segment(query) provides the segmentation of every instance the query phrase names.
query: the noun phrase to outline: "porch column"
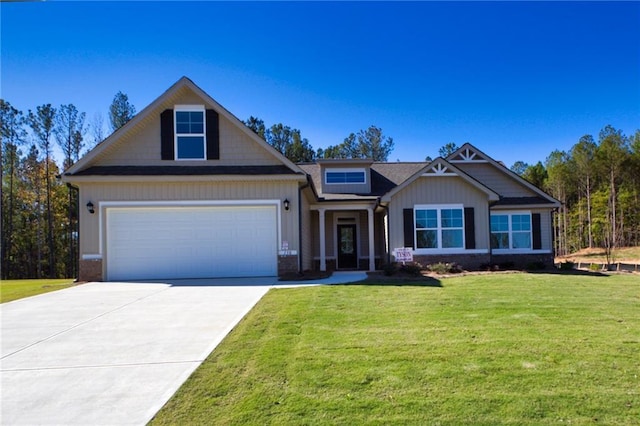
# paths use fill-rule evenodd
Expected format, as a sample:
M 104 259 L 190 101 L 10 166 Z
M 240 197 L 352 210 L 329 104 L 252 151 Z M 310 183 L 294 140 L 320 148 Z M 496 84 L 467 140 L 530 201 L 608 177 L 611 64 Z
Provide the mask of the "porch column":
M 318 210 L 319 216 L 319 220 L 320 254 L 320 271 L 326 271 L 326 252 L 325 229 L 325 209 L 321 208 Z
M 375 271 L 375 263 L 374 230 L 374 213 L 373 208 L 368 208 L 368 225 L 369 247 L 369 271 Z

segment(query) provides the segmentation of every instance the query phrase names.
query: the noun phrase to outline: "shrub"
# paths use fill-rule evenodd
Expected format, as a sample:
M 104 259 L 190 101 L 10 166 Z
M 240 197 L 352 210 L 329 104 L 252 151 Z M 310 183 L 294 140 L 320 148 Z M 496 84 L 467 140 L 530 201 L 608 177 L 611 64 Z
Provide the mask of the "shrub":
M 422 266 L 420 263 L 414 262 L 415 263 L 404 264 L 400 266 L 400 271 L 408 275 L 413 276 L 420 276 L 422 273 Z
M 427 268 L 431 271 L 439 274 L 454 273 L 458 273 L 462 271 L 460 266 L 454 262 L 450 263 L 439 262 L 437 263 L 428 265 Z
M 391 276 L 397 273 L 398 269 L 396 263 L 388 263 L 383 266 L 383 272 L 385 276 Z
M 510 270 L 514 268 L 515 267 L 515 263 L 512 261 L 505 261 L 507 262 L 503 262 L 498 265 L 500 270 Z
M 589 265 L 589 270 L 594 271 L 598 271 L 602 269 L 601 265 L 593 263 Z
M 574 262 L 568 261 L 567 262 L 563 262 L 559 264 L 559 269 L 562 270 L 573 270 L 575 266 Z

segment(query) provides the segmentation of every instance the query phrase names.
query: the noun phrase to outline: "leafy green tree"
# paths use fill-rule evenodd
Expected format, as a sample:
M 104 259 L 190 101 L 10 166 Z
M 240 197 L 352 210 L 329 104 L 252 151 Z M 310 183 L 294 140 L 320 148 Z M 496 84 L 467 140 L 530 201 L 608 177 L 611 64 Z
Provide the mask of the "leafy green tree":
M 593 247 L 592 216 L 591 218 L 592 207 L 591 196 L 592 196 L 594 181 L 594 165 L 597 146 L 591 135 L 585 135 L 580 138 L 579 142 L 574 145 L 571 150 L 571 155 L 575 167 L 574 172 L 577 178 L 581 190 L 584 194 L 586 198 L 587 224 L 588 246 L 589 248 Z
M 17 172 L 21 153 L 18 148 L 26 141 L 26 132 L 24 128 L 24 118 L 23 113 L 12 106 L 3 99 L 0 99 L 0 115 L 1 161 L 0 178 L 2 185 L 2 193 L 0 199 L 0 208 L 2 219 L 2 251 L 1 262 L 2 278 L 7 279 L 11 274 L 12 263 L 10 259 L 14 252 L 14 219 L 16 215 L 15 188 L 18 177 Z
M 452 154 L 454 152 L 459 148 L 455 142 L 450 142 L 442 146 L 439 150 L 439 155 L 440 157 L 445 158 Z
M 601 131 L 599 135 L 599 144 L 596 152 L 596 156 L 598 167 L 602 174 L 608 181 L 609 196 L 608 209 L 611 229 L 607 233 L 609 242 L 606 248 L 611 249 L 617 246 L 620 225 L 618 222 L 617 206 L 618 196 L 617 192 L 619 181 L 623 173 L 623 165 L 629 153 L 629 149 L 628 140 L 621 131 L 614 128 L 610 125 L 606 125 Z
M 526 170 L 529 166 L 528 164 L 522 161 L 517 161 L 511 166 L 510 170 L 519 175 L 519 176 L 523 176 Z
M 27 117 L 27 121 L 32 130 L 35 140 L 45 156 L 45 175 L 47 223 L 47 238 L 49 269 L 49 278 L 55 278 L 55 266 L 54 229 L 52 205 L 52 196 L 51 151 L 51 141 L 55 127 L 55 123 L 56 109 L 49 104 L 45 104 L 37 107 L 35 114 L 30 109 Z
M 524 172 L 522 177 L 526 180 L 532 184 L 539 188 L 543 188 L 545 184 L 547 177 L 547 172 L 541 161 L 532 166 L 528 166 Z
M 266 141 L 266 127 L 264 121 L 254 116 L 250 116 L 247 120 L 243 122 L 246 126 L 255 132 L 259 136 Z
M 115 131 L 126 124 L 126 123 L 132 119 L 136 112 L 135 108 L 129 101 L 127 95 L 119 91 L 114 97 L 109 109 L 109 117 L 112 130 Z
M 55 119 L 55 133 L 57 141 L 64 155 L 63 169 L 69 168 L 73 163 L 79 159 L 81 150 L 84 146 L 82 142 L 86 130 L 84 124 L 86 114 L 83 111 L 81 114 L 73 104 L 68 104 L 59 106 Z
M 389 155 L 393 149 L 394 145 L 393 139 L 384 135 L 382 129 L 373 125 L 365 130 L 360 130 L 357 134 L 351 133 L 341 144 L 325 148 L 321 153 L 322 158 L 340 158 L 363 159 L 371 159 L 374 161 L 387 161 Z

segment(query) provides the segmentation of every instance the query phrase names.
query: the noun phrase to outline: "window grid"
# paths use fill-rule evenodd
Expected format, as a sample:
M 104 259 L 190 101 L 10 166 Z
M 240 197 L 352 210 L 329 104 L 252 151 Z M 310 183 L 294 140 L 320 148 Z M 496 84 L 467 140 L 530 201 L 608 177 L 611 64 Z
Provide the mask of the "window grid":
M 531 213 L 524 214 L 520 213 L 505 213 L 503 214 L 492 214 L 490 219 L 491 227 L 491 249 L 515 250 L 532 249 L 532 238 Z
M 206 158 L 205 135 L 205 123 L 204 110 L 176 110 L 175 115 L 176 159 L 181 160 L 202 160 Z
M 464 248 L 464 231 L 463 208 L 448 207 L 434 208 L 425 207 L 415 209 L 415 229 L 416 235 L 415 240 L 417 249 L 459 249 Z

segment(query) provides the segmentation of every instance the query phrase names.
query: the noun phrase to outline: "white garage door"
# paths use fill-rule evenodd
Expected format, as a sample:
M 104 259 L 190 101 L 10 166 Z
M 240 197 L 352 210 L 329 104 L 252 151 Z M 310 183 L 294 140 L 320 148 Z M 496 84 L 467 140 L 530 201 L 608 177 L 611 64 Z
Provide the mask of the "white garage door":
M 107 280 L 231 277 L 267 276 L 277 275 L 277 218 L 275 206 L 209 206 L 205 207 L 171 207 L 107 208 L 106 246 Z

